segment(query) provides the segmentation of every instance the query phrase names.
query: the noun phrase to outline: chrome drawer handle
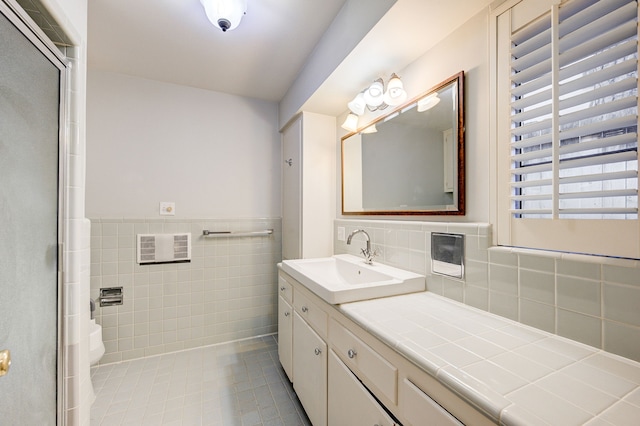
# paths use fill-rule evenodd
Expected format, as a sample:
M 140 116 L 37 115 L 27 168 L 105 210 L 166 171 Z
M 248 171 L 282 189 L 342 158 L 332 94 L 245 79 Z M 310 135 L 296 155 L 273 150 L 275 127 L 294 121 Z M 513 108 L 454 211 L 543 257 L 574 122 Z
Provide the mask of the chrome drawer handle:
M 305 313 L 308 312 L 308 308 L 306 306 L 302 306 L 301 310 Z
M 287 311 L 284 313 L 285 317 L 288 317 L 290 314 L 291 313 Z
M 315 355 L 320 355 L 322 351 L 318 348 L 314 348 L 316 349 L 314 351 Z
M 285 291 L 285 287 L 283 286 L 279 288 L 281 289 L 280 290 L 284 292 Z
M 349 349 L 347 355 L 348 353 L 348 357 L 352 359 L 356 357 L 357 353 L 355 350 L 351 349 Z

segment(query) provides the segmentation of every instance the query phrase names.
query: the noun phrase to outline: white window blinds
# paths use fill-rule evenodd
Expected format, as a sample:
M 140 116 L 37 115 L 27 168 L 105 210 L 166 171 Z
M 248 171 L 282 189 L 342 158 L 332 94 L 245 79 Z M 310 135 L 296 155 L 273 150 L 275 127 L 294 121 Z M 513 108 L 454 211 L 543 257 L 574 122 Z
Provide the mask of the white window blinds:
M 511 157 L 511 214 L 516 218 L 591 219 L 638 219 L 638 161 L 637 145 L 638 109 L 638 6 L 636 1 L 622 0 L 573 0 L 565 3 L 511 35 Z

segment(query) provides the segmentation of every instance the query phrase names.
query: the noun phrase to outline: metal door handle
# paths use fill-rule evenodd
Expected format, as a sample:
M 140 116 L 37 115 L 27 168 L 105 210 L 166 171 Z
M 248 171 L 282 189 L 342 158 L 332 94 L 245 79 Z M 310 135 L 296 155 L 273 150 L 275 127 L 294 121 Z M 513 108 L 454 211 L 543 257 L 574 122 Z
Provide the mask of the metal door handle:
M 314 351 L 315 355 L 320 355 L 322 351 L 318 348 L 314 348 L 316 349 Z
M 9 371 L 9 370 L 11 363 L 11 358 L 10 351 L 8 350 L 4 350 L 0 351 L 0 377 L 6 375 Z
M 349 359 L 350 358 L 356 358 L 354 357 L 358 354 L 357 353 L 355 350 L 351 349 L 349 349 L 347 354 L 348 354 Z
M 290 159 L 286 160 L 283 161 L 291 167 L 293 162 L 291 157 Z
M 281 287 L 280 288 L 281 291 L 285 291 L 285 287 L 283 286 Z
M 287 317 L 291 314 L 287 311 L 284 313 L 285 317 Z
M 308 308 L 306 306 L 302 306 L 301 311 L 302 309 L 303 314 L 304 313 L 308 312 Z

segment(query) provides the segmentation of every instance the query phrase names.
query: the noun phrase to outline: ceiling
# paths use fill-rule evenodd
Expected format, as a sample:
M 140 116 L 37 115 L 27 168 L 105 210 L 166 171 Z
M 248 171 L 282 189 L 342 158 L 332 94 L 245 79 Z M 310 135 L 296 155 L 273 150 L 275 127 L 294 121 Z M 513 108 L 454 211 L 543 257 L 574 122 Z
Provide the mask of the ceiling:
M 208 21 L 199 0 L 90 0 L 89 5 L 88 28 L 88 68 L 113 72 L 277 102 L 281 101 L 312 54 L 316 45 L 345 3 L 354 0 L 248 0 L 247 13 L 237 29 L 224 33 Z M 318 109 L 337 114 L 345 109 L 345 101 L 372 79 L 404 68 L 432 46 L 489 4 L 492 0 L 399 0 L 324 82 L 306 106 L 317 104 Z
M 237 29 L 224 33 L 207 20 L 204 9 L 199 0 L 90 0 L 88 8 L 88 68 L 117 72 L 140 77 L 278 102 L 285 94 L 320 38 L 344 4 L 346 0 L 248 0 L 247 12 Z

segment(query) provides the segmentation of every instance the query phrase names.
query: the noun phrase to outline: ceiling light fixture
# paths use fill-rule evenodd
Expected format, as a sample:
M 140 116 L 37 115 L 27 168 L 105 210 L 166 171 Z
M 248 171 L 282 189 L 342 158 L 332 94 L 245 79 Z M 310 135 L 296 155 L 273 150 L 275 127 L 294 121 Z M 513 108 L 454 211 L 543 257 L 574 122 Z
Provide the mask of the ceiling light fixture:
M 378 78 L 368 87 L 363 91 L 357 94 L 355 98 L 347 104 L 350 112 L 345 121 L 341 127 L 348 131 L 353 132 L 357 131 L 358 125 L 358 117 L 365 112 L 365 108 L 371 111 L 383 110 L 389 106 L 396 106 L 401 104 L 406 101 L 407 95 L 400 78 L 397 74 L 393 73 L 388 83 L 386 93 L 384 89 L 384 82 L 382 78 Z M 374 127 L 369 131 L 376 131 Z
M 211 23 L 219 28 L 224 32 L 235 29 L 239 24 L 244 14 L 246 14 L 247 4 L 247 0 L 200 0 L 205 10 L 207 17 Z

